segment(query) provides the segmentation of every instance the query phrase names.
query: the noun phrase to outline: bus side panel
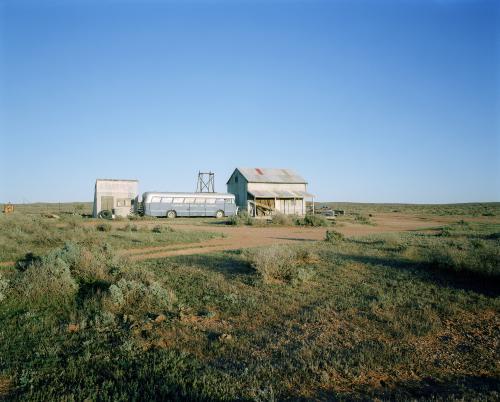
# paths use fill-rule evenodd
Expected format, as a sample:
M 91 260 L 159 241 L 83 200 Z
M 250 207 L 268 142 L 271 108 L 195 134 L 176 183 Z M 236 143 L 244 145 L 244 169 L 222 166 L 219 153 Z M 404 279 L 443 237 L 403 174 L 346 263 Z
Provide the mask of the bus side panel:
M 206 216 L 209 217 L 215 217 L 216 212 L 220 209 L 215 203 L 210 203 L 206 204 Z
M 227 203 L 225 204 L 225 208 L 224 210 L 225 216 L 232 216 L 236 214 L 236 204 L 232 203 Z
M 146 210 L 149 210 L 149 214 L 147 215 L 154 216 L 163 216 L 164 214 L 163 210 L 164 208 L 164 204 L 162 204 L 159 202 L 152 202 L 148 204 L 146 204 Z
M 189 216 L 205 216 L 205 203 L 192 203 L 190 204 L 189 205 Z
M 189 204 L 185 203 L 172 203 L 174 204 L 169 204 L 170 207 L 169 210 L 174 210 L 179 217 L 185 217 L 189 216 Z

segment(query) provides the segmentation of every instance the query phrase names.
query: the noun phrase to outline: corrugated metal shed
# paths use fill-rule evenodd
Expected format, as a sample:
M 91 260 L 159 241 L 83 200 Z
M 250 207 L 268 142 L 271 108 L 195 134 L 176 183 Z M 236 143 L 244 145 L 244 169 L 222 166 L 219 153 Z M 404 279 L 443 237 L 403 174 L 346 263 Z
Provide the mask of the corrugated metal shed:
M 313 195 L 304 191 L 288 191 L 290 190 L 282 191 L 272 191 L 254 190 L 250 190 L 249 193 L 255 197 L 260 198 L 296 198 L 313 197 Z
M 249 183 L 290 183 L 307 184 L 306 180 L 292 170 L 288 169 L 266 168 L 237 168 Z

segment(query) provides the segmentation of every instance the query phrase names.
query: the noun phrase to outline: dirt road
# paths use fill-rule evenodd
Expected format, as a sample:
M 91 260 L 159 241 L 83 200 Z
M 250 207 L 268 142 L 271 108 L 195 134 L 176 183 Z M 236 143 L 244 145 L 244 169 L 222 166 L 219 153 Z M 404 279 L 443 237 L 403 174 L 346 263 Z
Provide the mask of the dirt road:
M 183 255 L 197 254 L 278 244 L 313 241 L 323 240 L 325 236 L 326 228 L 322 227 L 274 226 L 241 226 L 237 227 L 221 224 L 190 224 L 183 221 L 178 223 L 164 221 L 177 230 L 209 231 L 221 233 L 224 237 L 196 243 L 185 243 L 170 245 L 121 250 L 121 253 L 135 260 L 141 260 Z M 353 221 L 340 219 L 334 229 L 347 236 L 360 236 L 378 233 L 398 232 L 416 230 L 430 229 L 458 220 L 452 217 L 439 217 L 435 216 L 427 217 L 406 214 L 388 213 L 375 214 L 371 219 L 372 225 L 354 223 Z M 145 221 L 136 224 L 147 227 L 157 225 L 158 221 Z M 0 267 L 14 266 L 15 262 L 0 262 Z M 92 221 L 89 225 L 94 225 L 97 223 Z
M 171 256 L 187 255 L 254 247 L 270 245 L 308 241 L 316 241 L 324 239 L 327 228 L 321 227 L 302 227 L 292 226 L 274 227 L 244 226 L 238 227 L 223 225 L 177 225 L 173 222 L 172 226 L 179 230 L 203 230 L 222 233 L 224 237 L 210 240 L 200 243 L 192 243 L 124 250 L 123 254 L 134 260 L 161 258 Z M 380 214 L 372 218 L 374 225 L 358 224 L 350 222 L 341 222 L 334 229 L 348 236 L 358 236 L 379 233 L 396 232 L 427 229 L 441 226 L 449 220 L 435 217 L 430 218 L 399 214 Z

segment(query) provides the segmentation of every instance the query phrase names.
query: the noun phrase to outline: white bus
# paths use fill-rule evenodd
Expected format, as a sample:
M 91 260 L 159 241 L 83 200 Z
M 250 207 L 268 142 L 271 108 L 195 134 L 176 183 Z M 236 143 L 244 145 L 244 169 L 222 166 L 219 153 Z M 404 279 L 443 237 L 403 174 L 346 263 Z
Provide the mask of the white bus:
M 226 193 L 187 193 L 165 192 L 147 192 L 143 194 L 143 205 L 144 215 L 149 216 L 157 216 L 155 217 L 165 216 L 169 218 L 197 216 L 208 216 L 220 218 L 227 216 L 234 216 L 237 212 L 237 207 L 235 203 L 235 195 Z

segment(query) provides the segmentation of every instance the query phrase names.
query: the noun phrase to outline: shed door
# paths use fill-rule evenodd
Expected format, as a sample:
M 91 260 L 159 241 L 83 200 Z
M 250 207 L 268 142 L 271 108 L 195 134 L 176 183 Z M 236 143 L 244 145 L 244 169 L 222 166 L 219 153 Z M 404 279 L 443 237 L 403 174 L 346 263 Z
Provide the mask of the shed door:
M 101 199 L 101 210 L 107 210 L 111 211 L 113 208 L 113 197 L 111 196 L 102 196 Z

